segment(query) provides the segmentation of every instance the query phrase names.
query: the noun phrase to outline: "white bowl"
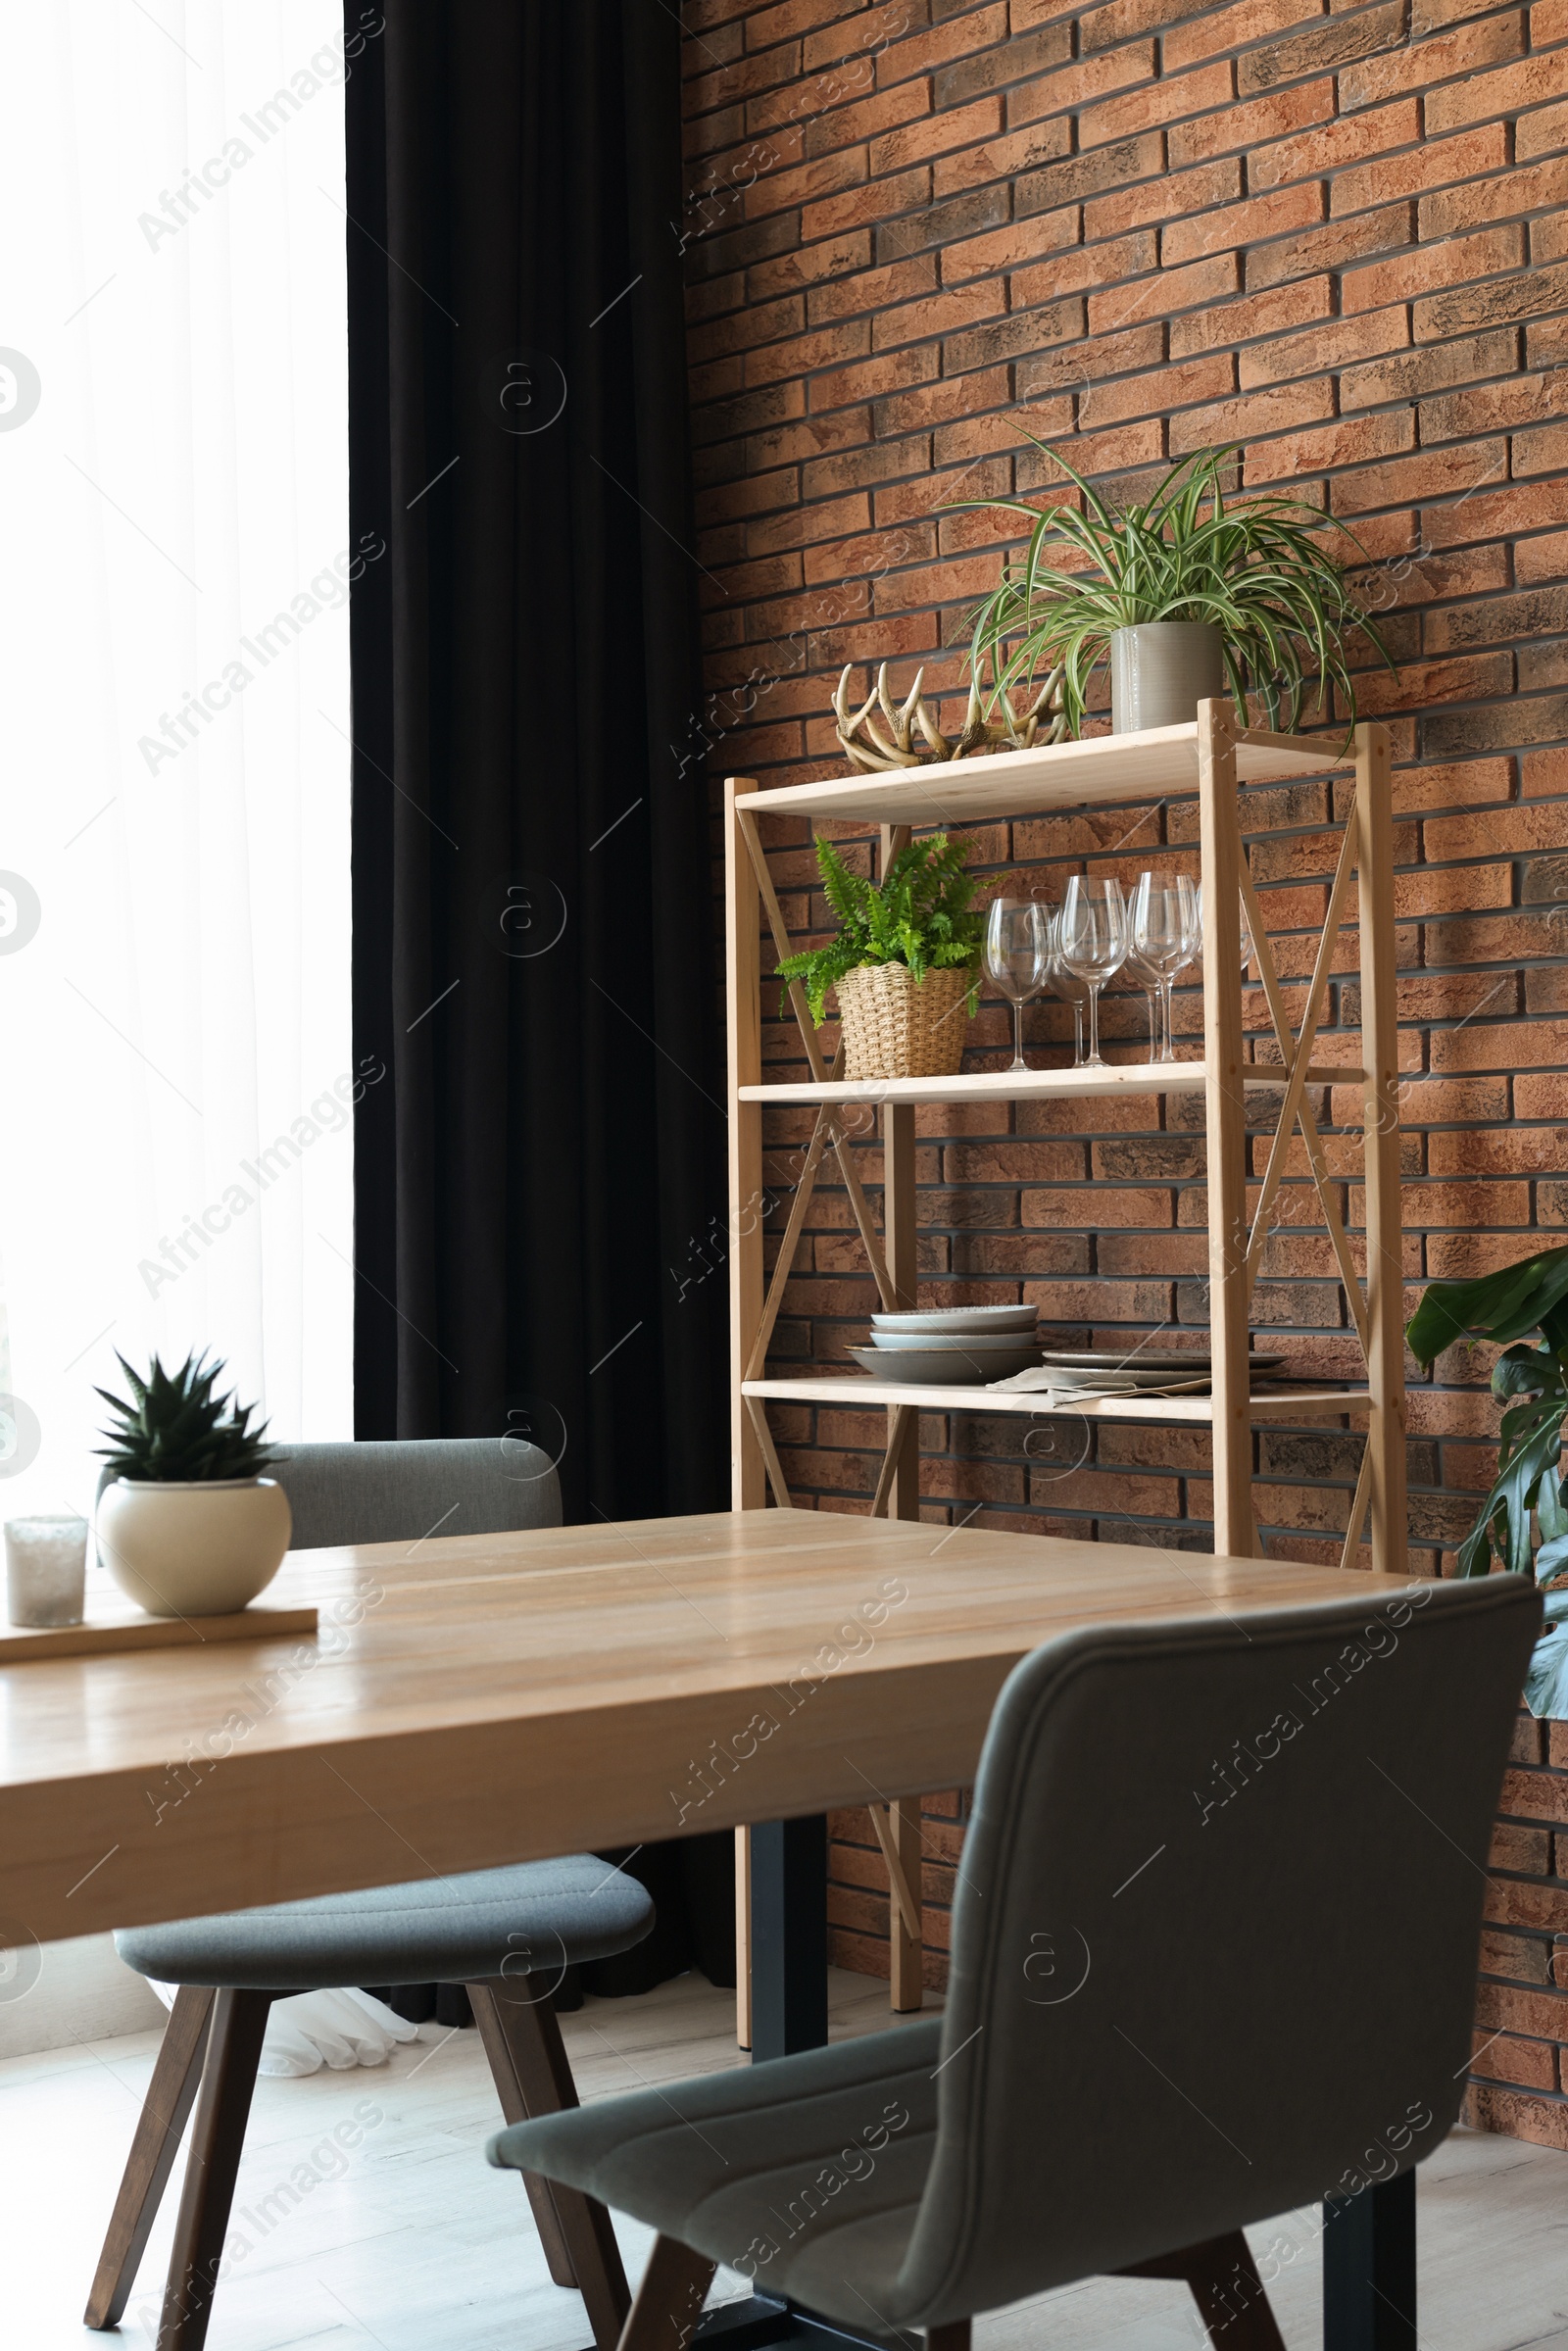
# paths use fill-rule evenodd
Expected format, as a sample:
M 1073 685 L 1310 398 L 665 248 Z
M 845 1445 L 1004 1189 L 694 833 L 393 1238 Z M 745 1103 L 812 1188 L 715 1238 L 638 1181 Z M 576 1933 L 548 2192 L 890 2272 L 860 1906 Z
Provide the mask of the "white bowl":
M 273 1479 L 172 1482 L 116 1480 L 100 1495 L 97 1513 L 98 1553 L 122 1591 L 152 1616 L 178 1617 L 229 1614 L 243 1608 L 271 1582 L 290 1543 L 291 1516 L 286 1494 Z

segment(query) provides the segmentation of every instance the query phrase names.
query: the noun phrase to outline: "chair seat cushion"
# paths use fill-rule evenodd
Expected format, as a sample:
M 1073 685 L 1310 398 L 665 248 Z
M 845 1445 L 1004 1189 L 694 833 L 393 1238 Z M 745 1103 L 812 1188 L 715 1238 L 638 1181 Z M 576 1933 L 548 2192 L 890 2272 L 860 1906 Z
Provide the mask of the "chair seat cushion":
M 932 2019 L 775 2061 L 753 2065 L 514 2126 L 489 2141 L 491 2164 L 537 2173 L 582 2190 L 740 2273 L 764 2290 L 863 2333 L 891 2335 L 908 2321 L 898 2305 L 897 2282 L 926 2180 L 935 2139 L 941 2022 Z
M 121 1957 L 137 1972 L 161 1982 L 296 1992 L 367 1984 L 480 1981 L 492 1977 L 540 1977 L 548 1986 L 566 1965 L 611 1956 L 639 1942 L 655 1924 L 654 1904 L 640 1883 L 591 1854 L 570 1856 L 120 1932 L 115 1938 Z

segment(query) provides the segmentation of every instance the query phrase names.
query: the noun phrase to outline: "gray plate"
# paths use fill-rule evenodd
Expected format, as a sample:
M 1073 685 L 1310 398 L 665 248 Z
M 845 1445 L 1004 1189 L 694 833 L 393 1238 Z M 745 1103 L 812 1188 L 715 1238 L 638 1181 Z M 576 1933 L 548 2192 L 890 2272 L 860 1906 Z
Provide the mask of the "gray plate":
M 896 1331 L 925 1334 L 996 1334 L 1034 1330 L 1039 1310 L 1036 1306 L 990 1305 L 874 1313 L 871 1321 L 877 1331 Z
M 978 1354 L 945 1349 L 890 1349 L 870 1347 L 851 1347 L 850 1354 L 878 1380 L 899 1385 L 923 1386 L 983 1385 L 1008 1376 L 1039 1363 L 1039 1349 L 1032 1343 L 1020 1343 L 1011 1354 L 991 1347 Z
M 1195 1390 L 1209 1388 L 1211 1376 L 1209 1366 L 1200 1364 L 1184 1372 L 1149 1368 L 1141 1371 L 1098 1370 L 1050 1363 L 1045 1367 L 1052 1373 L 1053 1385 L 1063 1391 L 1080 1389 L 1096 1393 L 1116 1394 L 1162 1393 L 1177 1387 L 1191 1387 Z
M 1126 1348 L 1091 1350 L 1054 1349 L 1048 1347 L 1043 1349 L 1043 1359 L 1050 1366 L 1106 1373 L 1111 1371 L 1176 1373 L 1191 1371 L 1195 1376 L 1211 1368 L 1211 1352 L 1207 1347 L 1182 1350 L 1130 1347 Z M 1269 1369 L 1286 1359 L 1281 1352 L 1251 1351 L 1248 1360 L 1253 1369 Z
M 1020 1345 L 1038 1352 L 1038 1342 L 1032 1330 L 963 1334 L 948 1332 L 926 1334 L 891 1331 L 879 1327 L 872 1333 L 872 1345 L 885 1350 L 958 1351 L 988 1353 L 995 1351 L 1014 1351 Z

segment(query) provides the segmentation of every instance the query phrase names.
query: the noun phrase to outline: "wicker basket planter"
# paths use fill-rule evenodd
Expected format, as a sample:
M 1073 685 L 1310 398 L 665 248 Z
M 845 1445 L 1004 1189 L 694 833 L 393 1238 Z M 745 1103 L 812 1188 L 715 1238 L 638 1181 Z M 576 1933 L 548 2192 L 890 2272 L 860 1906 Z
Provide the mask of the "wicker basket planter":
M 846 973 L 836 984 L 845 1052 L 845 1075 L 849 1080 L 950 1075 L 960 1069 L 966 1023 L 964 1003 L 973 975 L 965 968 L 932 970 L 918 983 L 904 963 L 864 964 Z

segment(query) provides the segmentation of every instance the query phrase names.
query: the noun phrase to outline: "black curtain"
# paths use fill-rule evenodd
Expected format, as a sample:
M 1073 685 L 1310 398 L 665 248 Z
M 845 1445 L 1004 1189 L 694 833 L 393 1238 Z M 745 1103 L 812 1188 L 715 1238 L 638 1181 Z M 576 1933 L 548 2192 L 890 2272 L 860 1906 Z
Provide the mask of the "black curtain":
M 706 786 L 693 757 L 701 707 L 681 304 L 678 23 L 653 0 L 383 0 L 383 14 L 347 0 L 348 258 L 354 756 L 353 872 L 355 1053 L 362 1082 L 356 1128 L 356 1432 L 362 1438 L 510 1434 L 543 1445 L 557 1463 L 567 1520 L 623 1519 L 724 1506 L 727 1481 L 721 1248 L 723 1136 Z M 700 1958 L 719 1980 L 732 1963 L 722 1837 L 631 1866 L 660 1880 L 661 1936 L 609 1973 L 626 1989 Z

